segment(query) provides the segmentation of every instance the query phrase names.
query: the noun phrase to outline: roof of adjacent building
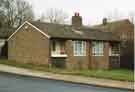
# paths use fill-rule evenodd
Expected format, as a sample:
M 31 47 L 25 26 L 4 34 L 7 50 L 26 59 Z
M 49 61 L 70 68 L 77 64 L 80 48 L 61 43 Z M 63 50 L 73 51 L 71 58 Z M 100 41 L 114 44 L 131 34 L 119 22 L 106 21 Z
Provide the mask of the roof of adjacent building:
M 121 31 L 125 30 L 130 27 L 133 29 L 134 26 L 133 23 L 130 22 L 129 19 L 122 19 L 124 20 L 120 20 L 111 22 L 107 22 L 105 26 L 104 24 L 95 25 L 91 28 L 101 29 L 99 30 L 106 32 L 104 31 L 109 32 L 107 31 L 112 32 Z
M 71 25 L 62 25 L 60 24 L 46 23 L 38 21 L 30 21 L 30 23 L 42 31 L 48 35 L 52 38 L 56 38 L 69 39 L 75 39 L 90 40 L 88 39 L 93 40 L 100 40 L 115 41 L 120 41 L 118 37 L 114 37 L 111 32 L 102 32 L 100 29 L 87 27 L 82 27 L 78 30 L 74 29 Z

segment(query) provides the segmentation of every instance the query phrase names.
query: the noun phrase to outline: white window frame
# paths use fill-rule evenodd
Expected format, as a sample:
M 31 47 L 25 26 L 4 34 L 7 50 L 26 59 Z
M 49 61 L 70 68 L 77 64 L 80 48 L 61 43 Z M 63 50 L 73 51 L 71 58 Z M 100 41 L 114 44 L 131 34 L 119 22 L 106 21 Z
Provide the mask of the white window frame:
M 86 56 L 86 41 L 75 40 L 74 42 L 73 40 L 73 52 L 74 56 Z M 79 44 L 80 43 L 82 44 Z
M 119 52 L 116 54 L 114 54 L 112 50 L 113 50 L 111 45 L 109 48 L 109 56 L 120 56 L 120 49 L 120 45 L 118 45 L 118 50 Z
M 93 41 L 92 44 L 92 55 L 95 56 L 104 56 L 104 42 L 102 41 Z

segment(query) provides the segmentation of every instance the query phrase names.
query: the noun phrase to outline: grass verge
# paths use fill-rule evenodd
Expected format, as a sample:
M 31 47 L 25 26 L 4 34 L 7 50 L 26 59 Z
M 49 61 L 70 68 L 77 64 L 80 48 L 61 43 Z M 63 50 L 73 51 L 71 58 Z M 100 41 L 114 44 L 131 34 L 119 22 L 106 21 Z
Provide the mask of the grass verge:
M 12 66 L 24 68 L 36 70 L 40 71 L 49 72 L 60 74 L 75 75 L 90 77 L 102 78 L 107 79 L 119 80 L 124 81 L 134 81 L 134 72 L 132 70 L 124 69 L 120 69 L 104 70 L 75 70 L 71 69 L 73 70 L 66 69 L 50 68 L 46 67 L 42 65 L 25 64 L 21 64 L 14 61 L 4 60 L 5 59 L 1 60 L 0 59 L 0 64 L 4 64 Z

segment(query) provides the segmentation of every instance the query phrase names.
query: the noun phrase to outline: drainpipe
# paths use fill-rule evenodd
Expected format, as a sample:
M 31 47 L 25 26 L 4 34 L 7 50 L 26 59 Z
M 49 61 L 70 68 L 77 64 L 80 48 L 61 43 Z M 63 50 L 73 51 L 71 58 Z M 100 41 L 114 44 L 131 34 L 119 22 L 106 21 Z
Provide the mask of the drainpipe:
M 91 61 L 92 61 L 91 57 L 92 59 L 91 54 L 91 41 L 87 41 L 87 45 L 89 49 L 88 50 L 88 59 L 89 57 L 88 61 L 89 59 L 89 65 L 88 63 L 89 67 L 88 65 L 89 70 L 91 67 Z M 86 52 L 87 52 L 87 51 L 86 50 Z
M 48 67 L 51 68 L 52 66 L 51 53 L 51 40 L 49 39 L 48 38 L 49 42 L 49 54 L 48 63 Z
M 119 47 L 119 68 L 120 66 L 120 58 L 121 54 L 120 53 L 121 53 L 120 44 L 120 42 L 118 46 L 119 46 L 118 49 Z

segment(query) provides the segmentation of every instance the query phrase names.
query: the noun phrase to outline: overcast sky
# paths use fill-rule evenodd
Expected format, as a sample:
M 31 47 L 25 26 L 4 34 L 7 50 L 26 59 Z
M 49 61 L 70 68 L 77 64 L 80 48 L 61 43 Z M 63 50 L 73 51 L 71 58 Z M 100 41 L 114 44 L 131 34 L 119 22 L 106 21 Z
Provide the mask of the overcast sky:
M 79 12 L 80 14 L 83 18 L 83 23 L 86 25 L 90 24 L 91 25 L 99 23 L 101 23 L 103 17 L 114 16 L 114 14 L 123 19 L 123 18 L 127 18 L 130 12 L 135 12 L 135 0 L 25 0 L 31 3 L 29 4 L 32 4 L 34 11 L 36 15 L 36 17 L 38 17 L 43 13 L 44 13 L 50 8 L 55 8 L 62 9 L 69 14 L 69 18 L 68 21 L 69 21 L 71 17 L 74 13 L 75 12 Z

